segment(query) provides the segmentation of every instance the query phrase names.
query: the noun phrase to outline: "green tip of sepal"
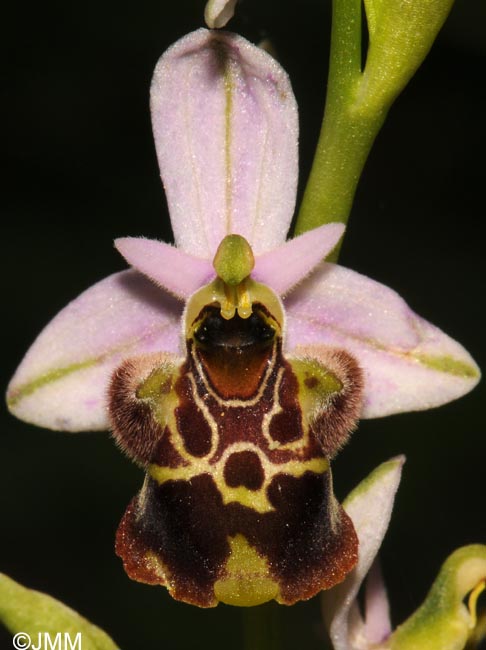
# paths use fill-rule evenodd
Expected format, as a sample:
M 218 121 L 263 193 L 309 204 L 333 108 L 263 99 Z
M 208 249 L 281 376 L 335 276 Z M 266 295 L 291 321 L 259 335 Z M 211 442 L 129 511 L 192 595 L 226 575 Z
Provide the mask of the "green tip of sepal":
M 213 264 L 217 274 L 225 283 L 231 286 L 238 286 L 245 278 L 249 276 L 254 267 L 254 257 L 251 247 L 245 238 L 237 234 L 233 234 L 225 237 L 221 242 L 214 257 Z
M 33 647 L 41 642 L 44 648 L 44 640 L 49 637 L 52 648 L 59 638 L 64 645 L 68 637 L 73 648 L 75 642 L 83 650 L 117 650 L 118 647 L 105 632 L 59 601 L 46 594 L 29 589 L 19 584 L 4 574 L 0 574 L 0 620 L 13 635 L 20 633 L 24 634 L 23 641 L 27 642 L 28 637 L 32 644 L 24 647 Z M 80 643 L 76 642 L 76 638 L 80 639 Z
M 396 629 L 387 642 L 387 647 L 391 650 L 463 650 L 474 631 L 476 624 L 476 601 L 486 582 L 486 545 L 471 545 L 460 548 L 450 555 L 444 563 L 423 604 L 411 617 Z M 463 600 L 471 593 L 467 605 Z
M 382 463 L 377 467 L 349 493 L 343 502 L 345 509 L 357 500 L 364 497 L 372 491 L 374 487 L 382 484 L 384 487 L 389 481 L 393 481 L 395 475 L 401 472 L 401 469 L 407 460 L 404 455 L 400 455 Z

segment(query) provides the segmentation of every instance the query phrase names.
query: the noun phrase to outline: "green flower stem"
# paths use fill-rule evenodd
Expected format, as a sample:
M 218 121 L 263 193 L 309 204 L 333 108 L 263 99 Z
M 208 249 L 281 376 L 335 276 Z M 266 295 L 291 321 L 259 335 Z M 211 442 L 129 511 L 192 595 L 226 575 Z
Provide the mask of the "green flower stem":
M 365 68 L 362 72 L 361 55 L 361 3 L 357 0 L 334 0 L 328 87 L 324 118 L 313 164 L 295 227 L 295 236 L 329 222 L 347 222 L 358 182 L 371 147 L 394 100 L 408 82 L 427 54 L 452 5 L 453 0 L 369 0 L 365 1 L 370 41 Z M 332 257 L 337 260 L 338 247 Z
M 262 605 L 254 607 L 242 608 L 244 628 L 244 646 L 246 650 L 279 650 L 281 646 L 281 642 L 279 620 L 280 608 L 278 604 L 273 601 L 271 601 Z
M 334 0 L 333 7 L 330 64 L 325 112 L 314 160 L 295 227 L 295 236 L 326 223 L 338 221 L 346 222 L 350 211 L 356 186 L 369 150 L 380 124 L 370 133 L 362 128 L 361 120 L 352 116 L 352 106 L 361 75 L 361 0 Z M 355 141 L 356 137 L 360 141 L 359 146 Z

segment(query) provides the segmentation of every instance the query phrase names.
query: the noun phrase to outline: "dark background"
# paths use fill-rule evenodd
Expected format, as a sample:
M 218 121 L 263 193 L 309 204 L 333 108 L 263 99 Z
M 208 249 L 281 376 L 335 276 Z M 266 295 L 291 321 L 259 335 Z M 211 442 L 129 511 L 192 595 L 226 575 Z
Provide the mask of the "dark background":
M 169 239 L 168 217 L 151 137 L 148 104 L 149 81 L 157 58 L 176 38 L 202 25 L 203 0 L 180 0 L 174 8 L 166 2 L 47 2 L 19 4 L 3 22 L 2 95 L 5 164 L 2 175 L 3 349 L 2 359 L 3 387 L 40 328 L 70 300 L 95 281 L 125 266 L 111 245 L 115 236 L 136 235 Z M 485 106 L 486 9 L 481 0 L 459 0 L 429 58 L 393 108 L 370 157 L 358 191 L 340 262 L 397 289 L 415 310 L 462 342 L 485 368 L 484 270 Z M 207 612 L 172 601 L 164 589 L 131 583 L 113 552 L 114 532 L 126 506 L 141 484 L 142 473 L 119 453 L 106 433 L 70 435 L 40 430 L 17 421 L 1 409 L 1 568 L 23 584 L 51 593 L 106 629 L 125 650 L 165 648 L 172 650 L 242 648 L 245 640 L 244 618 L 240 609 L 222 606 Z M 444 558 L 456 547 L 471 542 L 486 542 L 484 384 L 466 397 L 441 409 L 364 422 L 333 466 L 338 497 L 342 497 L 380 462 L 402 452 L 408 457 L 392 523 L 381 554 L 391 597 L 395 624 L 418 606 Z M 302 179 L 309 167 L 320 123 L 325 87 L 329 21 L 327 1 L 245 0 L 230 28 L 254 40 L 270 36 L 280 59 L 290 75 L 301 111 Z M 323 648 L 318 599 L 289 609 L 277 607 L 283 648 Z M 8 634 L 1 632 L 0 647 L 11 648 Z

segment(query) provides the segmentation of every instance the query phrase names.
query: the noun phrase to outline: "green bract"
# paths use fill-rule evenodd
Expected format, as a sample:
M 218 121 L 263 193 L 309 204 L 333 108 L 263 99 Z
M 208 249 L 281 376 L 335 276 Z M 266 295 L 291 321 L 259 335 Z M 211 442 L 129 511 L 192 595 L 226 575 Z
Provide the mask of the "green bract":
M 81 646 L 83 650 L 116 650 L 117 646 L 105 632 L 59 601 L 46 594 L 26 588 L 3 574 L 0 574 L 0 620 L 9 630 L 13 634 L 20 632 L 30 637 L 34 645 L 37 641 L 39 635 L 49 635 L 53 640 L 59 633 L 64 640 L 68 634 L 74 643 L 75 635 L 81 634 Z M 19 645 L 15 647 L 31 647 Z

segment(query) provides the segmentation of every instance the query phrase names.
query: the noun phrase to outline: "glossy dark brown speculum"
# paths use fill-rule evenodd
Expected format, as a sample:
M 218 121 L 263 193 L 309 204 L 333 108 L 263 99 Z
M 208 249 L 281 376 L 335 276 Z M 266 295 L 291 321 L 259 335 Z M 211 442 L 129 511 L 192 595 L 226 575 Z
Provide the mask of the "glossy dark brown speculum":
M 351 521 L 334 497 L 329 461 L 346 441 L 359 413 L 361 394 L 361 373 L 354 359 L 345 352 L 322 347 L 304 348 L 293 357 L 285 358 L 282 339 L 283 313 L 272 313 L 264 303 L 253 300 L 251 316 L 223 318 L 218 302 L 205 305 L 186 324 L 186 359 L 164 354 L 128 360 L 115 372 L 110 389 L 110 410 L 114 437 L 120 446 L 147 471 L 144 485 L 127 509 L 117 532 L 116 549 L 129 576 L 138 581 L 166 586 L 174 598 L 203 607 L 215 606 L 219 601 L 240 606 L 256 605 L 271 599 L 290 605 L 340 583 L 357 562 L 358 541 Z

